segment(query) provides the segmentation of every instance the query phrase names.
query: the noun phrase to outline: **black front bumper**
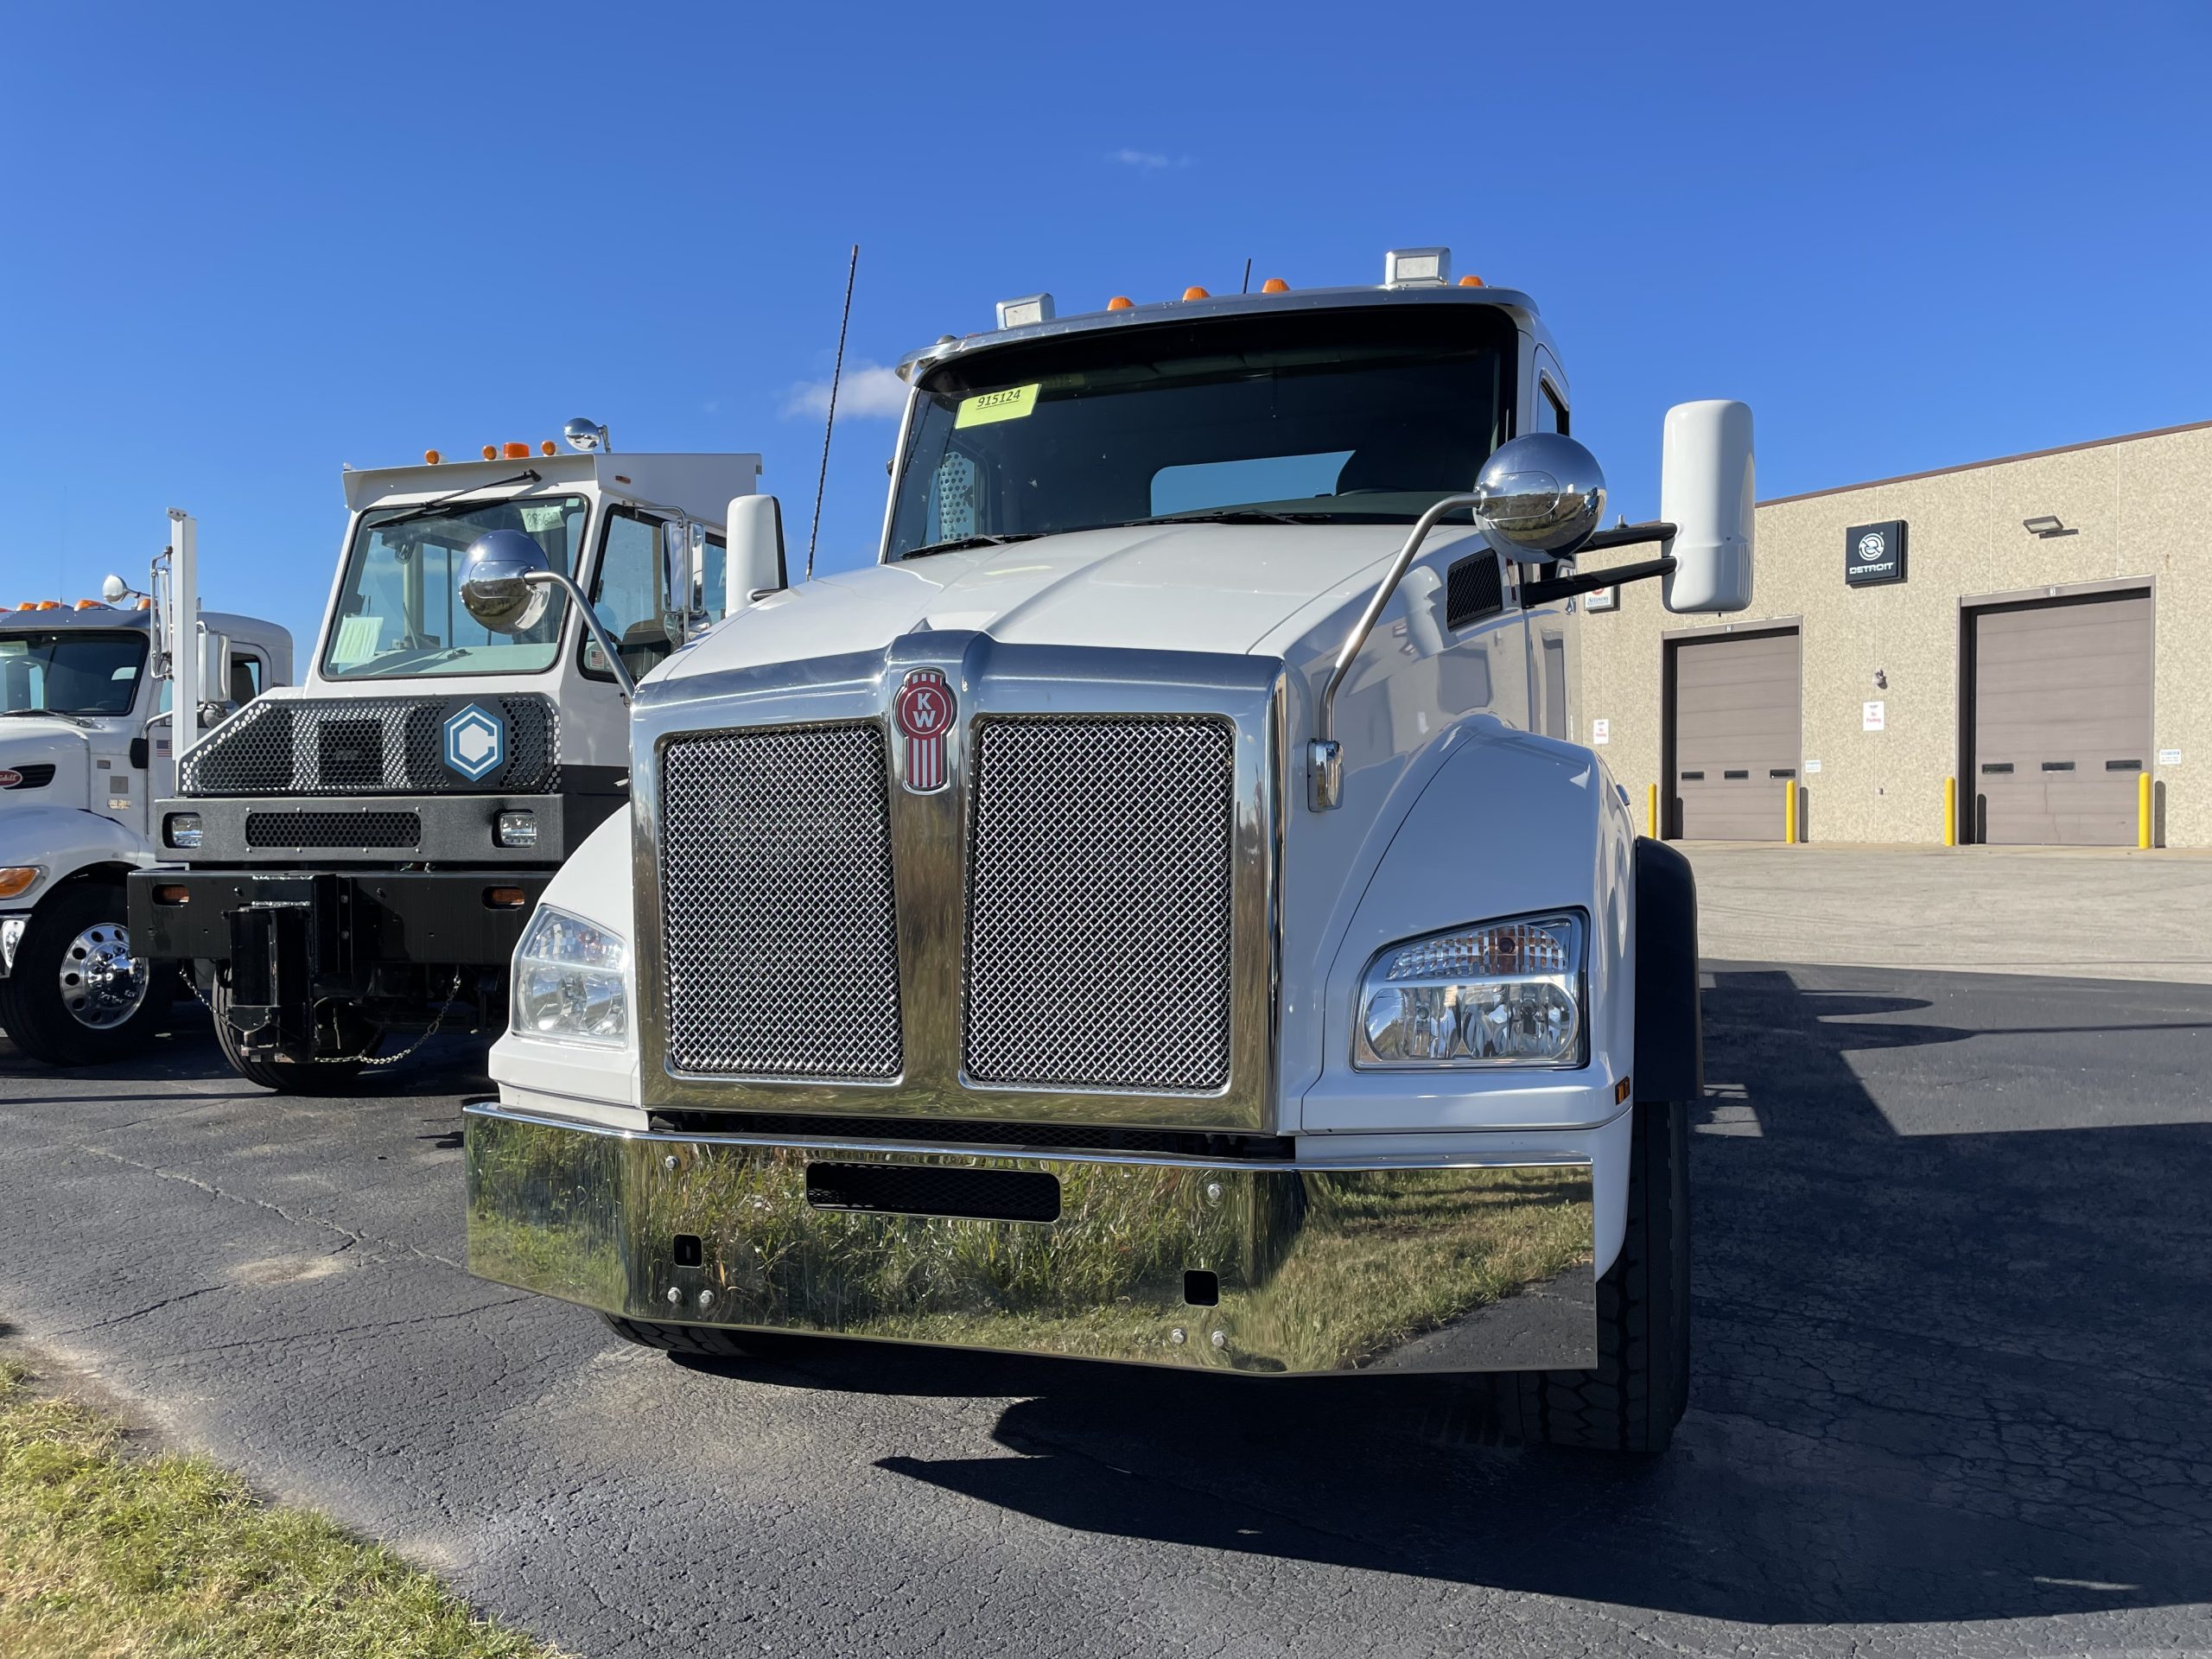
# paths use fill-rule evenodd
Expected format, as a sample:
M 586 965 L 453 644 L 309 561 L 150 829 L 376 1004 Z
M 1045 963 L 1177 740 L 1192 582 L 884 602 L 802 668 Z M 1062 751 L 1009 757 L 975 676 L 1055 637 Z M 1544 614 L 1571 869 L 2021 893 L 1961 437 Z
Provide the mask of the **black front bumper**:
M 135 872 L 127 878 L 128 914 L 133 943 L 142 958 L 213 963 L 228 991 L 232 1024 L 248 1049 L 302 1060 L 321 1057 L 332 1021 L 318 1017 L 334 1005 L 390 1024 L 469 982 L 485 1007 L 496 1004 L 507 963 L 553 870 L 543 868 L 391 872 L 156 868 Z

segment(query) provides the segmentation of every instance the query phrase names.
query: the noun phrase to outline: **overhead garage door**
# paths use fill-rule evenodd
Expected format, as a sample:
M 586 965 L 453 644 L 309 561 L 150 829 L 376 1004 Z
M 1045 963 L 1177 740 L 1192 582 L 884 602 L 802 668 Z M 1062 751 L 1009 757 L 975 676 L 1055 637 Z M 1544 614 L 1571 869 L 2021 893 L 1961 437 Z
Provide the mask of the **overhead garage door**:
M 1675 833 L 1688 839 L 1780 840 L 1783 835 L 1784 791 L 1798 777 L 1801 734 L 1801 641 L 1796 629 L 1783 632 L 1722 636 L 1680 643 L 1673 647 L 1674 709 L 1673 754 Z
M 2000 844 L 2132 845 L 2136 842 L 2138 779 L 2151 762 L 2152 646 L 2151 597 L 2140 594 L 1981 608 L 1969 613 L 1973 672 L 1972 728 L 1975 840 Z

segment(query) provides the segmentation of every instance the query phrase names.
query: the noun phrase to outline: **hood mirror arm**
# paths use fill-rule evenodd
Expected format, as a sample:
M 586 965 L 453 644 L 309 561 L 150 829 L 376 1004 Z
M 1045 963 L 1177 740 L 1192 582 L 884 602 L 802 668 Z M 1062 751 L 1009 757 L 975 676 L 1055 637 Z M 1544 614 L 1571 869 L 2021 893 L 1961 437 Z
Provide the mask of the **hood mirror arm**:
M 1333 706 L 1338 691 L 1411 563 L 1434 527 L 1448 512 L 1481 507 L 1484 498 L 1470 493 L 1450 495 L 1432 505 L 1419 518 L 1338 653 L 1331 672 L 1316 702 L 1313 738 L 1307 745 L 1310 801 L 1313 811 L 1333 810 L 1341 799 L 1342 766 L 1341 746 L 1333 736 Z
M 565 573 L 549 569 L 526 572 L 521 579 L 532 586 L 553 587 L 568 597 L 588 634 L 599 648 L 626 703 L 633 701 L 637 685 L 610 634 L 597 617 L 577 583 Z

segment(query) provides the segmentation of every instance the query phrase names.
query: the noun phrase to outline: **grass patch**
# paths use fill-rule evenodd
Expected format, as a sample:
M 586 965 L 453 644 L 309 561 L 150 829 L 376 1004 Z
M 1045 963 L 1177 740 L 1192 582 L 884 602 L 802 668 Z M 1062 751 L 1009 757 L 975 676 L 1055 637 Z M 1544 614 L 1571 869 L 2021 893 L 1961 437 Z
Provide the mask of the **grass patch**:
M 353 1539 L 321 1516 L 262 1503 L 235 1478 L 200 1457 L 132 1455 L 116 1421 L 76 1402 L 35 1394 L 22 1365 L 0 1360 L 0 1652 L 14 1659 L 556 1659 L 554 1649 L 480 1618 L 436 1581 L 384 1548 Z

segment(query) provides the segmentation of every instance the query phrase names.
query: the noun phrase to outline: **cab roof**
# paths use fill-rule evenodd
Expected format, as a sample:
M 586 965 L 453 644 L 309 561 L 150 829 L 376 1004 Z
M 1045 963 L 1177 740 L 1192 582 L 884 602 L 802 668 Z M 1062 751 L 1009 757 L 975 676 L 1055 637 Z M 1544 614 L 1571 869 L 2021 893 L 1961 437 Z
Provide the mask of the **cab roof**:
M 647 504 L 682 506 L 696 513 L 709 504 L 718 512 L 731 497 L 755 493 L 762 460 L 758 453 L 663 453 L 600 451 L 508 459 L 455 461 L 342 471 L 342 484 L 349 512 L 372 505 L 412 504 L 442 495 L 520 482 L 525 493 L 589 487 Z
M 917 372 L 967 354 L 1017 342 L 1126 328 L 1259 315 L 1422 305 L 1483 306 L 1506 312 L 1519 328 L 1558 355 L 1531 296 L 1514 289 L 1425 283 L 1366 287 L 1356 286 L 1230 295 L 1127 306 L 957 337 L 947 336 L 901 359 L 896 369 L 901 378 L 911 382 Z

